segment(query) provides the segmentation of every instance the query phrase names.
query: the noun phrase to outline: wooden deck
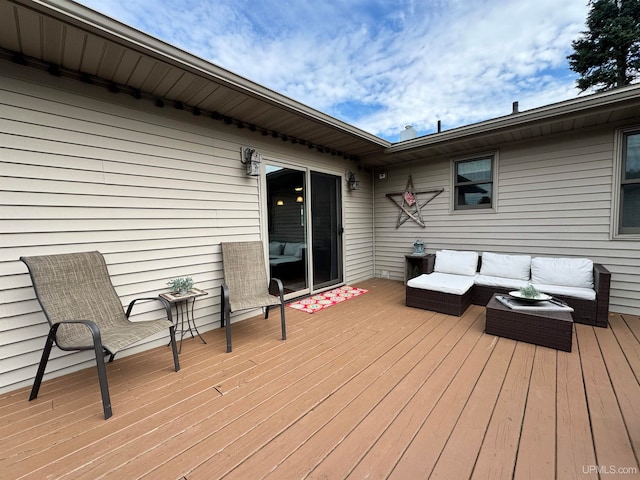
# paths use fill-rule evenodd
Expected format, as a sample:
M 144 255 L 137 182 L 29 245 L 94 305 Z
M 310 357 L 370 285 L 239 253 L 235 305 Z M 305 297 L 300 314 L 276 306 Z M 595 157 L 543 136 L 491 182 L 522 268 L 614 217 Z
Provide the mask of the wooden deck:
M 639 478 L 640 428 L 640 317 L 612 314 L 608 330 L 575 324 L 572 354 L 483 334 L 485 309 L 474 305 L 460 319 L 404 306 L 404 286 L 398 282 L 376 279 L 354 285 L 371 290 L 366 294 L 312 315 L 287 308 L 288 341 L 280 342 L 277 310 L 266 321 L 260 316 L 234 325 L 234 352 L 226 355 L 223 329 L 205 333 L 207 346 L 192 338 L 183 343 L 180 373 L 173 372 L 170 349 L 164 347 L 118 360 L 107 366 L 114 416 L 105 422 L 94 368 L 43 383 L 38 400 L 28 403 L 28 388 L 0 397 L 0 478 L 129 479 L 343 479 L 385 478 L 400 479 L 554 479 Z

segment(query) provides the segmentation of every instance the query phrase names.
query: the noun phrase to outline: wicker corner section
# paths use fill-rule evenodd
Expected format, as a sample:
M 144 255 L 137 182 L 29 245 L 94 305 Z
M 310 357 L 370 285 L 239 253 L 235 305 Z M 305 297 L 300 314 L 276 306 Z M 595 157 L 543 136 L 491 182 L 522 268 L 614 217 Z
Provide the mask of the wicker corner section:
M 486 306 L 486 324 L 485 333 L 565 351 L 571 352 L 572 342 L 573 322 L 571 312 L 541 312 L 513 310 L 500 303 L 494 295 Z
M 406 305 L 409 306 L 457 316 L 461 316 L 471 304 L 471 289 L 462 295 L 458 295 L 406 286 Z
M 573 316 L 573 322 L 578 323 L 606 328 L 608 324 L 610 290 L 611 274 L 603 265 L 594 263 L 593 269 L 594 281 L 594 288 L 596 292 L 596 298 L 593 300 L 589 300 L 554 294 L 554 296 L 568 304 L 574 309 Z M 472 288 L 472 303 L 476 305 L 486 305 L 489 301 L 494 293 L 508 294 L 514 288 L 504 288 L 500 287 L 479 285 L 475 284 Z

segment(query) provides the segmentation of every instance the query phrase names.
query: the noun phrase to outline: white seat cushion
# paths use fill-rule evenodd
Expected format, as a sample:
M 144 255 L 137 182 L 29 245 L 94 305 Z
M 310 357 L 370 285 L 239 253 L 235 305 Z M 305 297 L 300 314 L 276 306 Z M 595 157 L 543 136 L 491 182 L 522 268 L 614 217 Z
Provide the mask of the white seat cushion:
M 502 277 L 521 280 L 528 281 L 530 277 L 531 256 L 527 255 L 515 255 L 499 254 L 488 252 L 484 252 L 482 256 L 482 261 L 480 270 L 480 274 L 492 277 Z
M 531 282 L 535 284 L 552 285 L 594 289 L 593 276 L 593 263 L 590 259 L 582 258 L 564 258 L 542 257 L 533 257 L 531 264 Z
M 474 283 L 478 285 L 493 287 L 508 288 L 517 289 L 528 286 L 528 281 L 520 280 L 512 278 L 501 277 L 478 274 L 475 278 Z
M 478 252 L 468 251 L 441 250 L 436 252 L 436 256 L 434 268 L 434 272 L 459 275 L 474 276 L 477 272 L 478 256 Z
M 416 288 L 452 294 L 461 295 L 467 292 L 473 285 L 474 277 L 470 276 L 435 272 L 430 274 L 423 274 L 408 281 L 406 286 Z
M 541 284 L 531 284 L 538 290 L 549 295 L 558 295 L 565 296 L 587 300 L 596 300 L 596 291 L 590 288 L 573 287 Z
M 276 256 L 272 256 L 269 258 L 269 262 L 271 266 L 275 266 L 284 264 L 289 263 L 294 263 L 298 262 L 302 259 L 300 258 L 295 256 L 291 256 L 280 255 Z

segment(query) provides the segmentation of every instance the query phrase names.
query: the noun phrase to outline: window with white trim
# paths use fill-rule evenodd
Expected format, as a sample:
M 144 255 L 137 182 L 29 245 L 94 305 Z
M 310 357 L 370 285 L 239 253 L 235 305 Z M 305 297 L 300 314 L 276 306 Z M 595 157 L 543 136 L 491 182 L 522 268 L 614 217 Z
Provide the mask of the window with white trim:
M 493 208 L 494 202 L 494 184 L 493 180 L 494 170 L 494 155 L 489 155 L 476 158 L 456 160 L 454 162 L 454 210 L 481 209 L 489 209 Z
M 640 234 L 640 130 L 628 131 L 622 134 L 622 148 L 619 207 L 618 234 Z

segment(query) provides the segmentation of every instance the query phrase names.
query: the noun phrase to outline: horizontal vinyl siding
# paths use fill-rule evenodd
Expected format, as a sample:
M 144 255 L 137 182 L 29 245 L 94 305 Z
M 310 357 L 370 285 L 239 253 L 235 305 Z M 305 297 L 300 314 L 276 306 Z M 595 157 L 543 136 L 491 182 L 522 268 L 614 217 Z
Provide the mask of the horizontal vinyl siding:
M 210 292 L 195 302 L 195 318 L 200 332 L 219 327 L 219 287 L 222 281 L 220 242 L 261 238 L 260 195 L 257 178 L 247 176 L 239 160 L 240 145 L 251 145 L 271 156 L 331 170 L 342 176 L 347 162 L 280 142 L 171 108 L 158 109 L 151 104 L 67 80 L 33 74 L 33 80 L 0 76 L 0 293 L 0 392 L 31 384 L 49 328 L 34 294 L 26 268 L 19 260 L 19 256 L 98 250 L 104 254 L 116 291 L 125 305 L 134 298 L 154 295 L 167 290 L 166 281 L 174 276 L 192 276 L 197 286 Z M 88 352 L 70 353 L 54 349 L 46 377 L 55 376 L 95 364 Z M 360 263 L 371 259 L 372 241 L 364 254 L 352 245 L 362 233 L 347 234 L 347 272 L 353 264 L 357 278 L 373 277 L 372 261 L 367 268 Z M 135 308 L 133 320 L 161 318 L 164 311 L 151 303 Z M 159 335 L 119 354 L 124 355 L 167 343 L 167 335 Z M 172 362 L 167 349 L 167 366 Z M 251 312 L 238 315 L 238 319 L 248 316 Z M 21 69 L 17 77 L 27 75 Z
M 404 255 L 411 252 L 413 243 L 418 237 L 424 241 L 429 252 L 444 248 L 551 256 L 585 256 L 605 265 L 612 273 L 612 291 L 610 309 L 622 313 L 640 314 L 640 241 L 610 240 L 612 208 L 614 127 L 587 130 L 584 134 L 556 135 L 536 141 L 501 146 L 498 150 L 497 183 L 495 187 L 497 208 L 495 212 L 479 211 L 451 212 L 450 157 L 424 159 L 425 163 L 390 169 L 385 181 L 375 181 L 376 275 L 381 276 L 383 270 L 390 272 L 391 278 L 404 279 Z M 422 228 L 410 220 L 395 230 L 399 209 L 385 197 L 385 193 L 401 193 L 404 189 L 410 174 L 417 191 L 444 187 L 444 192 L 421 210 L 427 228 Z
M 373 246 L 374 242 L 373 225 L 373 203 L 371 174 L 364 171 L 357 171 L 356 176 L 360 182 L 358 190 L 352 191 L 345 189 L 345 196 L 343 202 L 345 207 L 344 231 L 346 248 L 345 259 L 347 264 L 345 279 L 347 283 L 354 283 L 371 278 L 373 274 Z

